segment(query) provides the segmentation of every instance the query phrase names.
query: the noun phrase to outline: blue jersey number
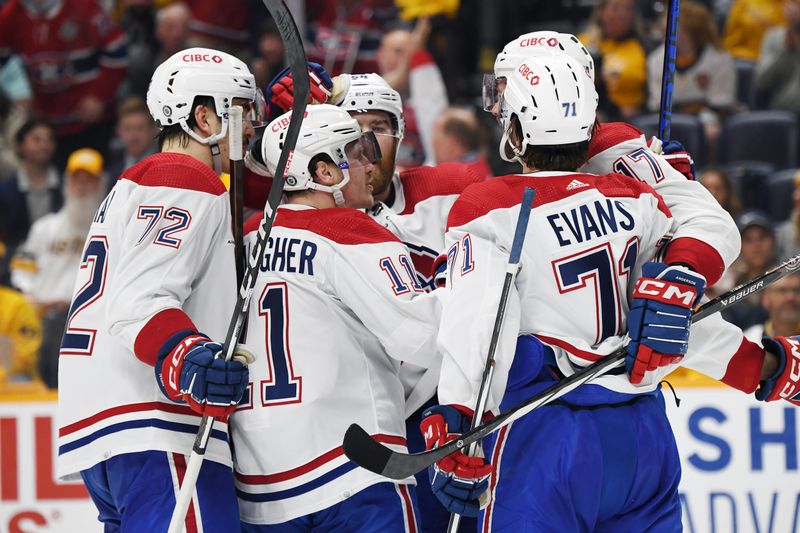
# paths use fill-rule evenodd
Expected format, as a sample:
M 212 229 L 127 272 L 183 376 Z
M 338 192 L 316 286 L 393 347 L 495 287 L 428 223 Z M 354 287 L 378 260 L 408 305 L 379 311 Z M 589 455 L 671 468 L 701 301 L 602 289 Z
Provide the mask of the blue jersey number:
M 605 244 L 553 262 L 559 289 L 562 293 L 588 288 L 590 281 L 595 295 L 595 305 L 597 313 L 597 326 L 595 344 L 609 337 L 620 333 L 622 325 L 622 313 L 618 282 L 618 276 L 628 276 L 634 266 L 638 250 L 638 241 L 632 240 L 628 245 L 619 263 L 615 262 L 609 245 Z
M 89 280 L 83 285 L 74 298 L 69 311 L 60 351 L 60 355 L 74 355 L 91 356 L 97 329 L 76 328 L 72 326 L 72 320 L 81 312 L 102 296 L 105 284 L 107 265 L 108 242 L 105 236 L 94 236 L 89 238 L 80 266 L 81 272 L 88 268 Z
M 269 379 L 261 381 L 262 406 L 270 406 L 297 403 L 302 402 L 302 377 L 295 375 L 293 370 L 288 337 L 288 288 L 285 282 L 268 283 L 259 301 L 259 314 L 266 317 L 266 341 L 267 363 L 269 367 Z
M 630 162 L 636 163 L 645 162 L 650 172 L 655 183 L 658 183 L 663 180 L 664 175 L 657 160 L 647 148 L 639 148 L 624 156 L 617 159 L 612 166 L 614 172 L 620 173 L 628 176 L 632 178 L 647 182 L 651 180 L 645 178 L 639 173 L 635 172 Z

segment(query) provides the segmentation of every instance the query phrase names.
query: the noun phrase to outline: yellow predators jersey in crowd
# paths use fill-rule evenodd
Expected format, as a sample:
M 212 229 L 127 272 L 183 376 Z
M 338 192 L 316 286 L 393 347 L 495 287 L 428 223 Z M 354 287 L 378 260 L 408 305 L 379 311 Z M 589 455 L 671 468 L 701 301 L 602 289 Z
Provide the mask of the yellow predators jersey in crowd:
M 0 286 L 0 386 L 11 376 L 20 374 L 35 377 L 37 358 L 42 339 L 41 322 L 33 305 L 26 300 L 22 293 L 8 287 Z

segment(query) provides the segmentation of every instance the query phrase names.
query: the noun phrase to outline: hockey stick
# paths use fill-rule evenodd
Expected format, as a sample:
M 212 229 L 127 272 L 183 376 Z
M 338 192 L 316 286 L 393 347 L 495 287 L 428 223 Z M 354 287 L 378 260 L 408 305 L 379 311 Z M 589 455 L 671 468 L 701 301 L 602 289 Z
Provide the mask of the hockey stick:
M 658 136 L 663 142 L 668 141 L 670 137 L 672 106 L 677 49 L 677 37 L 680 6 L 680 0 L 669 0 L 666 33 L 663 69 L 662 74 L 661 96 L 659 117 Z
M 495 367 L 495 355 L 497 346 L 505 317 L 505 313 L 511 286 L 519 270 L 519 263 L 528 225 L 531 210 L 535 196 L 535 189 L 526 186 L 524 191 L 508 261 L 504 282 L 498 307 L 484 369 L 473 415 L 470 429 L 473 430 L 480 426 L 488 399 L 490 388 Z M 456 513 L 451 513 L 450 519 L 447 530 L 448 533 L 456 533 L 461 517 Z M 469 446 L 468 455 L 474 455 L 480 442 L 476 440 Z
M 457 439 L 435 449 L 414 454 L 396 452 L 377 442 L 357 424 L 352 424 L 346 432 L 343 444 L 345 454 L 352 461 L 366 469 L 392 479 L 403 479 L 426 468 L 430 465 L 522 417 L 533 410 L 554 400 L 573 390 L 579 386 L 624 364 L 626 349 L 623 347 L 610 355 L 564 379 L 529 399 L 522 402 L 490 421 L 462 435 Z M 695 322 L 738 303 L 745 297 L 761 290 L 778 280 L 800 268 L 800 255 L 796 255 L 772 270 L 721 295 L 697 308 L 692 318 Z
M 229 194 L 232 230 L 234 241 L 234 254 L 236 261 L 237 286 L 241 286 L 244 275 L 243 215 L 243 162 L 242 119 L 243 111 L 240 106 L 232 106 L 229 111 L 229 158 L 230 162 L 229 181 Z
M 296 144 L 310 91 L 307 61 L 300 34 L 290 12 L 282 0 L 262 0 L 276 24 L 282 38 L 294 82 L 294 97 L 291 119 L 258 231 L 256 242 L 248 259 L 243 281 L 239 288 L 237 299 L 224 344 L 226 360 L 230 360 L 234 353 L 247 317 L 249 304 L 259 270 L 259 265 L 266 249 L 267 241 L 283 191 L 287 164 Z M 168 533 L 179 533 L 194 491 L 213 425 L 214 419 L 204 415 L 201 420 L 198 431 L 182 484 L 176 500 L 176 506 L 170 522 Z

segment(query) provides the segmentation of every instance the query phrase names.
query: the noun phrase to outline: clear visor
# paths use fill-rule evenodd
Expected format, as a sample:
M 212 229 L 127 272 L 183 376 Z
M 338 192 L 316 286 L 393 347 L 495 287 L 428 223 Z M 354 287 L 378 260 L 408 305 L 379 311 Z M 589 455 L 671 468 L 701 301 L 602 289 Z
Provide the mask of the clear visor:
M 370 132 L 376 135 L 398 138 L 400 137 L 399 127 L 394 117 L 387 112 L 383 112 L 377 113 L 373 112 L 369 112 L 364 114 L 358 114 L 354 115 L 358 121 L 362 132 Z
M 359 139 L 352 141 L 346 145 L 344 150 L 347 161 L 342 163 L 343 168 L 349 168 L 364 167 L 376 164 L 381 158 L 381 151 L 374 132 L 364 132 Z
M 487 112 L 491 112 L 492 108 L 498 100 L 497 80 L 494 74 L 490 74 L 484 73 L 483 78 L 482 94 L 483 106 L 483 110 Z
M 245 102 L 241 104 L 243 111 L 243 122 L 248 121 L 254 128 L 266 125 L 266 110 L 267 108 L 265 99 L 261 90 L 256 90 L 256 96 L 254 102 Z

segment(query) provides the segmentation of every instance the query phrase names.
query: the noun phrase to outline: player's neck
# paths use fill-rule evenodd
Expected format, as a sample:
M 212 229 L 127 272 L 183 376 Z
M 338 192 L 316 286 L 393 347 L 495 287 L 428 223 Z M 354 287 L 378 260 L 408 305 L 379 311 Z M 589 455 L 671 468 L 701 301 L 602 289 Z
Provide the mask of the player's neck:
M 293 196 L 287 200 L 287 203 L 297 205 L 303 205 L 320 209 L 334 208 L 336 205 L 334 200 L 331 194 L 323 191 L 307 190 L 302 194 Z
M 213 163 L 211 151 L 208 145 L 200 143 L 195 140 L 190 138 L 187 144 L 182 144 L 178 139 L 172 139 L 165 143 L 161 151 L 165 153 L 177 153 L 190 156 L 198 160 L 209 167 L 213 168 Z

